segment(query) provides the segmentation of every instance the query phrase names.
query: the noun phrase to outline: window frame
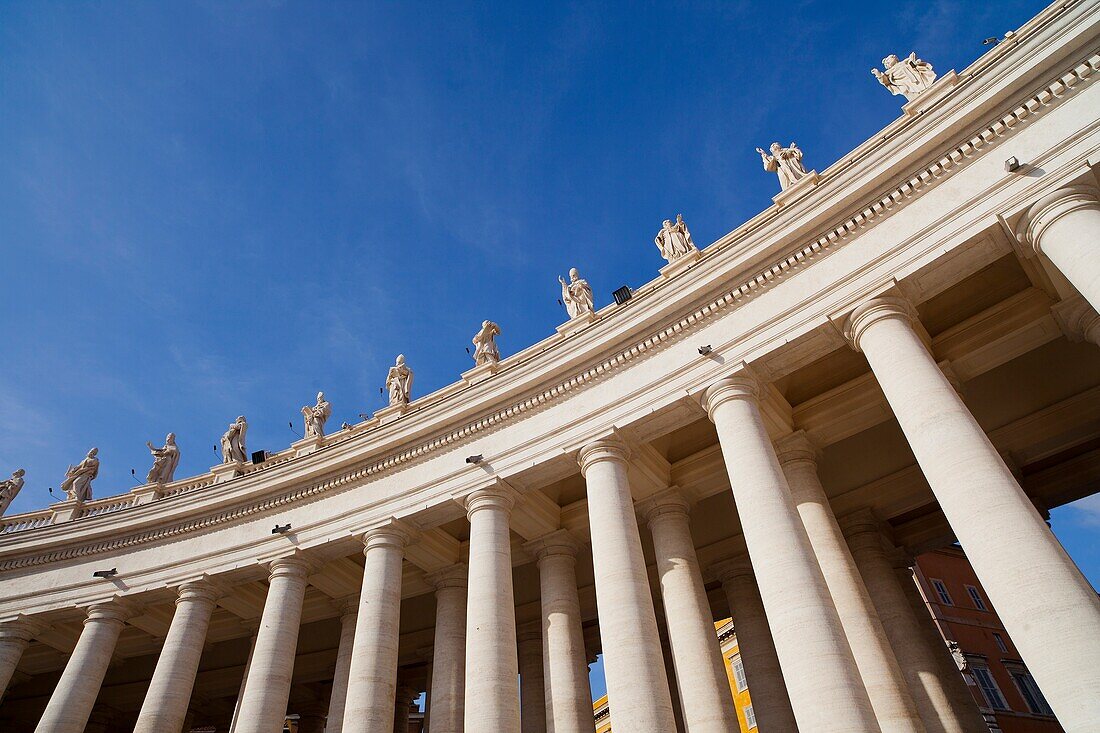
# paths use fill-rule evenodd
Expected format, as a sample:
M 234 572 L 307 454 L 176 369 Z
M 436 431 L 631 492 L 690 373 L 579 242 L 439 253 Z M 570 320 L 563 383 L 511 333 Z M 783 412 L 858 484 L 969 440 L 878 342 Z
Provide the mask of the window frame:
M 752 730 L 758 727 L 754 710 L 752 704 L 748 704 L 742 709 L 745 717 L 747 729 Z
M 934 578 L 929 578 L 929 582 L 941 604 L 949 606 L 955 606 L 953 599 L 945 583 L 942 579 Z
M 971 601 L 976 610 L 988 612 L 989 608 L 985 602 L 984 597 L 978 588 L 972 585 L 964 584 L 964 586 Z
M 730 656 L 730 665 L 734 680 L 735 690 L 738 694 L 742 693 L 748 689 L 747 679 L 742 658 L 740 653 Z
M 1011 711 L 1009 704 L 998 684 L 985 658 L 978 660 L 971 659 L 969 665 L 983 699 L 986 703 L 986 707 L 996 711 Z M 992 690 L 997 695 L 997 700 L 991 699 L 989 690 L 983 680 L 988 683 Z
M 1023 664 L 1017 663 L 1005 664 L 1008 674 L 1028 709 L 1031 714 L 1053 717 L 1054 713 L 1030 671 Z
M 1009 653 L 1008 647 L 1001 633 L 995 631 L 991 632 L 995 643 L 1000 652 L 1005 653 Z

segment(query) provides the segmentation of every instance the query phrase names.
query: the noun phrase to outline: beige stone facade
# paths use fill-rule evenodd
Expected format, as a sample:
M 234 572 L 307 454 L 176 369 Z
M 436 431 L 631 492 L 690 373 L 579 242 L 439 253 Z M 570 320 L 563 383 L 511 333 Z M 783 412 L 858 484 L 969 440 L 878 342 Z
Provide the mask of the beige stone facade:
M 584 667 L 602 652 L 612 714 L 620 731 L 730 731 L 736 724 L 729 702 L 712 622 L 733 615 L 760 731 L 978 733 L 985 725 L 943 647 L 930 643 L 931 621 L 916 616 L 897 571 L 914 554 L 959 540 L 1025 663 L 1066 732 L 1088 733 L 1100 727 L 1100 600 L 1044 523 L 1044 511 L 1100 490 L 1100 326 L 1100 192 L 1095 165 L 1100 158 L 1100 5 L 1072 0 L 1051 6 L 965 70 L 942 75 L 892 123 L 831 166 L 794 182 L 770 207 L 717 241 L 674 260 L 627 301 L 584 315 L 540 343 L 433 394 L 402 399 L 364 422 L 304 440 L 256 464 L 232 461 L 199 475 L 91 501 L 74 498 L 43 511 L 0 518 L 0 729 L 51 732 L 212 729 L 272 733 L 289 713 L 302 729 L 390 733 L 418 693 L 427 692 L 427 730 L 490 733 L 594 731 Z

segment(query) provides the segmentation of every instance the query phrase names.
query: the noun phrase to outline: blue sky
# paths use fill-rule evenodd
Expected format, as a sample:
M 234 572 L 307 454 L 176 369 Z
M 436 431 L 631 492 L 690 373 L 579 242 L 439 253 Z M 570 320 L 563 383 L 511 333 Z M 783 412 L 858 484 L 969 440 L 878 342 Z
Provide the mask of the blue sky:
M 0 474 L 25 466 L 28 483 L 11 512 L 43 508 L 66 469 L 95 444 L 103 461 L 96 496 L 125 492 L 150 464 L 145 444 L 175 430 L 183 455 L 178 477 L 200 473 L 217 461 L 211 446 L 236 414 L 249 416 L 249 448 L 278 450 L 294 439 L 286 424 L 322 388 L 335 406 L 334 425 L 380 406 L 379 386 L 394 355 L 403 351 L 416 372 L 415 393 L 424 394 L 454 381 L 472 363 L 464 349 L 483 318 L 500 322 L 505 355 L 546 337 L 562 319 L 556 276 L 577 265 L 604 305 L 618 285 L 646 283 L 662 263 L 651 240 L 662 219 L 682 212 L 702 246 L 767 207 L 778 186 L 752 149 L 775 140 L 799 142 L 809 167 L 823 169 L 899 115 L 901 100 L 884 91 L 867 71 L 887 54 L 916 50 L 940 71 L 963 68 L 985 50 L 980 40 L 1019 26 L 1044 6 L 1039 1 L 858 3 L 775 2 L 588 3 L 0 3 L 0 236 L 5 276 L 0 295 Z M 1055 528 L 1093 580 L 1100 578 L 1099 503 L 1055 511 Z

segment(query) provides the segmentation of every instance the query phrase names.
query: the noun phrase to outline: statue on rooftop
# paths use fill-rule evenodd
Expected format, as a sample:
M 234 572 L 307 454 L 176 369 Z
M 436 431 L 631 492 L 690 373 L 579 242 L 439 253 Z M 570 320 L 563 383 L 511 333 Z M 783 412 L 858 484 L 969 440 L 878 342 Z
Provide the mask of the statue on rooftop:
M 154 459 L 153 464 L 148 473 L 146 481 L 150 484 L 166 484 L 172 482 L 174 478 L 174 473 L 178 465 L 180 457 L 180 452 L 176 442 L 174 433 L 170 433 L 166 436 L 165 445 L 161 448 L 155 447 L 150 441 L 146 444 Z
M 657 234 L 654 240 L 663 258 L 670 262 L 697 250 L 681 214 L 677 214 L 675 225 L 669 220 L 664 220 L 661 230 Z
M 409 404 L 411 394 L 411 387 L 413 379 L 413 371 L 406 365 L 404 355 L 399 354 L 396 359 L 395 365 L 389 368 L 386 379 L 386 386 L 389 396 L 389 404 L 392 406 Z
M 884 70 L 880 71 L 876 68 L 871 68 L 871 73 L 894 95 L 904 95 L 909 102 L 931 86 L 936 79 L 936 75 L 930 63 L 920 60 L 913 51 L 908 57 L 899 60 L 897 55 L 892 54 L 883 59 Z
M 248 426 L 246 419 L 242 414 L 228 428 L 221 438 L 221 445 L 224 464 L 243 462 L 247 461 L 246 442 L 245 438 Z
M 475 349 L 473 356 L 476 365 L 500 362 L 500 353 L 494 338 L 501 333 L 499 325 L 486 319 L 477 334 L 472 339 Z
M 100 462 L 97 457 L 98 449 L 93 447 L 82 461 L 75 466 L 70 465 L 66 472 L 66 477 L 60 487 L 66 494 L 68 499 L 83 502 L 92 499 L 92 481 L 97 477 Z
M 0 515 L 1 517 L 24 485 L 24 480 L 25 470 L 21 468 L 14 471 L 10 479 L 2 481 L 0 481 Z
M 774 172 L 778 174 L 781 190 L 786 190 L 800 179 L 808 174 L 802 163 L 803 153 L 793 141 L 786 149 L 777 142 L 773 142 L 770 147 L 770 155 L 761 148 L 756 148 L 762 159 L 764 169 L 769 172 Z
M 594 312 L 594 301 L 592 289 L 587 281 L 579 276 L 578 268 L 570 268 L 569 273 L 569 282 L 560 276 L 558 277 L 561 288 L 561 297 L 568 314 L 571 319 Z
M 325 424 L 330 416 L 332 411 L 331 404 L 325 400 L 323 392 L 318 392 L 315 406 L 304 406 L 300 409 L 304 419 L 304 427 L 305 437 L 323 437 Z

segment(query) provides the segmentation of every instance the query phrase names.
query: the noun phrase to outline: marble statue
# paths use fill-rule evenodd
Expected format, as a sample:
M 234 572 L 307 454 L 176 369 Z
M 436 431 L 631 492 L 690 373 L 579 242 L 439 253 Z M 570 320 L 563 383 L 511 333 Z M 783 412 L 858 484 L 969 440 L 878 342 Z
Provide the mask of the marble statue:
M 773 142 L 770 147 L 771 155 L 760 148 L 755 149 L 761 155 L 764 169 L 769 172 L 777 172 L 782 190 L 786 190 L 797 181 L 808 174 L 802 163 L 803 153 L 793 141 L 788 148 L 784 148 L 777 142 Z
M 654 239 L 655 243 L 666 261 L 671 262 L 681 257 L 697 250 L 681 214 L 677 214 L 675 225 L 669 220 L 664 220 L 662 227 Z
M 903 94 L 909 102 L 931 86 L 937 77 L 931 64 L 917 58 L 915 51 L 903 60 L 899 60 L 898 56 L 892 54 L 883 59 L 884 70 L 880 71 L 876 68 L 871 68 L 871 73 L 894 95 Z
M 948 648 L 956 665 L 961 672 L 969 671 L 969 663 L 957 641 L 952 640 L 947 642 Z
M 224 464 L 243 462 L 247 460 L 246 442 L 245 438 L 248 426 L 246 419 L 242 414 L 228 428 L 221 438 L 221 444 Z
M 97 457 L 98 449 L 93 447 L 82 461 L 75 466 L 70 465 L 66 472 L 66 477 L 60 487 L 66 494 L 68 500 L 85 501 L 92 500 L 92 482 L 98 474 L 99 462 Z
M 389 368 L 386 379 L 386 386 L 389 396 L 389 404 L 392 406 L 409 404 L 411 394 L 411 387 L 413 379 L 413 371 L 406 365 L 404 354 L 399 354 L 396 359 L 395 365 Z
M 165 445 L 161 448 L 156 447 L 150 442 L 146 443 L 154 459 L 153 464 L 148 473 L 146 481 L 150 484 L 165 484 L 173 481 L 175 471 L 178 465 L 180 457 L 180 452 L 175 440 L 175 433 L 170 433 L 166 436 Z
M 325 424 L 332 413 L 331 404 L 325 400 L 323 392 L 318 392 L 315 406 L 304 406 L 300 409 L 304 419 L 305 437 L 323 437 Z
M 14 471 L 10 479 L 2 481 L 0 481 L 0 515 L 1 517 L 24 485 L 24 480 L 25 470 L 21 468 Z
M 577 268 L 570 268 L 569 273 L 569 282 L 560 276 L 558 278 L 561 285 L 561 297 L 570 319 L 594 312 L 594 302 L 593 293 L 588 281 L 580 277 Z
M 472 339 L 475 349 L 473 356 L 476 365 L 500 362 L 500 353 L 494 338 L 501 333 L 500 327 L 492 321 L 485 320 L 477 334 Z

